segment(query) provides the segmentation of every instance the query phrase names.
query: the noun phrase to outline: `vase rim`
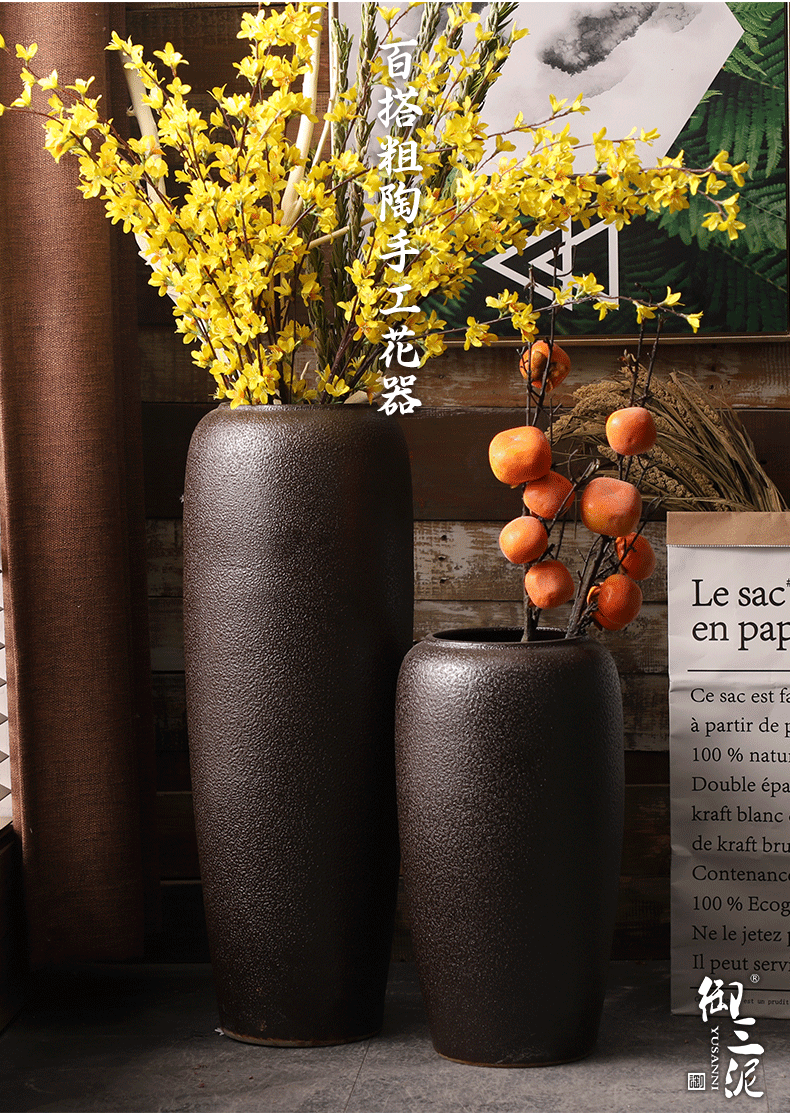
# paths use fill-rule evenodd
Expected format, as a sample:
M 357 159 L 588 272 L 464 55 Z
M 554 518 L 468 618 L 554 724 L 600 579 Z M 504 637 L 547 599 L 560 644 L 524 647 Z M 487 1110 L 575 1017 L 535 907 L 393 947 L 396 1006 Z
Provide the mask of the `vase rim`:
M 318 403 L 285 404 L 276 402 L 267 404 L 240 404 L 231 410 L 240 412 L 261 411 L 297 411 L 302 412 L 325 411 L 330 410 L 336 412 L 358 408 L 362 408 L 379 413 L 380 409 L 362 401 L 354 403 L 336 404 Z M 229 400 L 220 400 L 217 405 L 217 409 L 231 409 Z
M 490 627 L 480 626 L 438 631 L 427 635 L 421 641 L 449 647 L 486 647 L 519 646 L 533 648 L 537 645 L 562 645 L 567 646 L 582 642 L 589 642 L 589 637 L 585 634 L 574 637 L 567 638 L 563 629 L 552 627 L 538 629 L 534 640 L 527 642 L 522 641 L 523 629 L 515 627 Z

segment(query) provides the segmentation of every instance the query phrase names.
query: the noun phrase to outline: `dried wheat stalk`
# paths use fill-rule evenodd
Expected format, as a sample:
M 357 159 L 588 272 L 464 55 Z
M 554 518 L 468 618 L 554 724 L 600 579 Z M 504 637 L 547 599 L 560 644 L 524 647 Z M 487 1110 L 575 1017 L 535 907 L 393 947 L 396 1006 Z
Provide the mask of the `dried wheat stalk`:
M 644 404 L 653 413 L 659 437 L 643 475 L 629 474 L 647 500 L 658 499 L 665 510 L 782 511 L 788 507 L 758 461 L 754 446 L 733 408 L 723 399 L 701 394 L 691 376 L 673 370 L 665 380 L 653 372 Z M 633 376 L 628 368 L 622 379 L 601 381 L 577 389 L 573 411 L 553 421 L 553 441 L 575 449 L 566 453 L 569 460 L 581 453 L 613 462 L 612 474 L 616 457 L 606 443 L 605 424 L 610 412 L 642 400 L 648 374 L 641 367 L 637 373 L 636 393 L 632 398 Z

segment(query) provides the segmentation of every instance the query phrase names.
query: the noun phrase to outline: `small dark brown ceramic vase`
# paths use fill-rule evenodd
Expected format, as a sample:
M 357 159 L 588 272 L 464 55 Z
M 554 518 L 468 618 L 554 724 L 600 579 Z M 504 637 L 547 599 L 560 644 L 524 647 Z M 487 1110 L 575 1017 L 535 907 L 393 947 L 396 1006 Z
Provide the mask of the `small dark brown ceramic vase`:
M 361 1039 L 380 1030 L 390 953 L 399 861 L 396 818 L 393 737 L 395 688 L 401 659 L 411 644 L 413 589 L 413 520 L 408 449 L 397 421 L 366 407 L 219 407 L 199 423 L 190 446 L 184 497 L 184 598 L 188 720 L 194 801 L 207 924 L 222 1030 L 238 1040 L 273 1045 L 321 1045 Z
M 521 644 L 519 630 L 453 630 L 426 638 L 405 657 L 398 686 L 396 755 L 401 842 L 414 948 L 434 1046 L 442 1056 L 465 1063 L 510 1067 L 560 1063 L 584 1057 L 594 1046 L 601 1016 L 617 899 L 622 833 L 623 763 L 622 703 L 618 674 L 609 652 L 594 639 L 562 639 L 561 631 L 543 631 L 540 639 Z

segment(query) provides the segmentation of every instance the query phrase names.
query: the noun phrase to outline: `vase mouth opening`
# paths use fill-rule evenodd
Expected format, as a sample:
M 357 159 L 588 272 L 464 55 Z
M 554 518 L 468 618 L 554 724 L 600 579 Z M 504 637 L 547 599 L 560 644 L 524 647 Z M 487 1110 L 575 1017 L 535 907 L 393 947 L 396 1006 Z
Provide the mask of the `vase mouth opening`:
M 566 638 L 564 629 L 547 627 L 537 629 L 530 641 L 523 641 L 523 629 L 512 627 L 472 627 L 440 631 L 431 634 L 425 639 L 439 644 L 496 645 L 529 645 L 552 643 L 569 644 L 587 637 Z

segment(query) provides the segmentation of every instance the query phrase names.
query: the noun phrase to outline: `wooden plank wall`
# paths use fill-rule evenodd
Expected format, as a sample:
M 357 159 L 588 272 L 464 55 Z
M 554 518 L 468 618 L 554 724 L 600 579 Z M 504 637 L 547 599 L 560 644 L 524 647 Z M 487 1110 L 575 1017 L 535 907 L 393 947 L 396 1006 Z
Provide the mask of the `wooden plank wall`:
M 410 444 L 415 482 L 416 588 L 415 639 L 432 630 L 470 624 L 518 624 L 521 606 L 520 579 L 499 554 L 496 540 L 502 523 L 518 513 L 518 497 L 494 480 L 487 466 L 487 444 L 494 432 L 521 421 L 523 398 L 515 350 L 506 346 L 467 353 L 457 349 L 430 362 L 420 373 L 416 392 L 424 407 L 402 421 Z M 150 613 L 157 729 L 159 828 L 164 930 L 151 947 L 152 958 L 185 960 L 206 957 L 189 781 L 181 635 L 181 538 L 180 497 L 187 440 L 212 391 L 203 373 L 191 366 L 187 349 L 173 332 L 169 305 L 149 287 L 141 264 L 139 288 L 139 327 L 146 443 Z M 646 585 L 643 615 L 624 633 L 607 636 L 621 673 L 626 715 L 626 836 L 615 957 L 658 958 L 669 956 L 669 840 L 665 526 L 657 521 L 648 530 L 659 557 L 659 569 Z M 700 386 L 722 392 L 740 411 L 775 482 L 790 496 L 790 472 L 785 449 L 790 443 L 790 353 L 786 342 L 692 342 L 665 345 L 658 359 L 659 370 L 681 369 L 693 375 Z M 235 39 L 240 7 L 160 3 L 127 5 L 128 32 L 149 51 L 169 41 L 191 61 L 188 78 L 196 90 L 234 80 L 230 63 L 242 53 Z M 566 404 L 575 386 L 614 372 L 624 344 L 572 344 L 574 371 L 564 387 Z M 408 955 L 407 914 L 401 906 L 396 954 Z

